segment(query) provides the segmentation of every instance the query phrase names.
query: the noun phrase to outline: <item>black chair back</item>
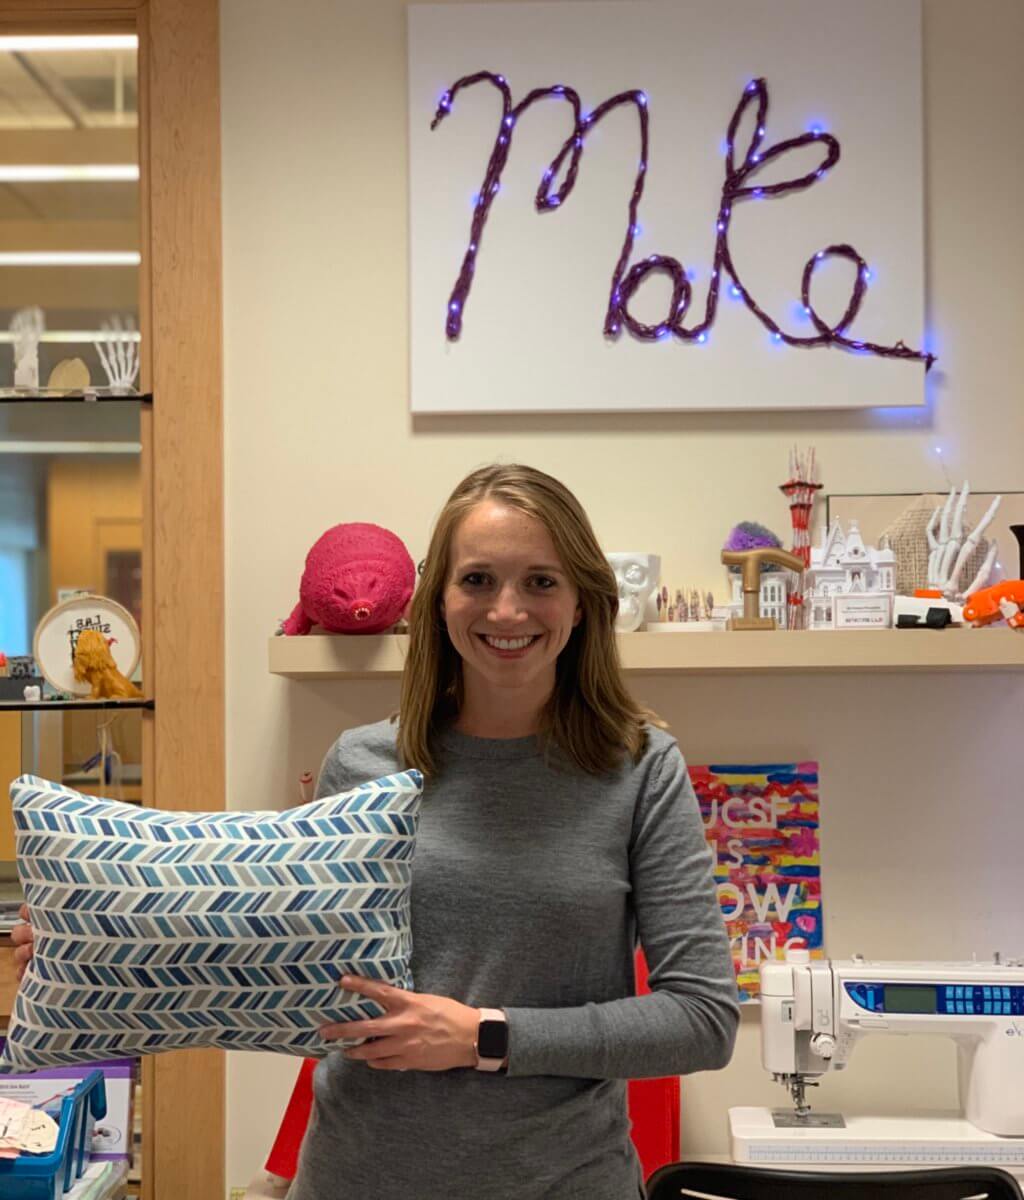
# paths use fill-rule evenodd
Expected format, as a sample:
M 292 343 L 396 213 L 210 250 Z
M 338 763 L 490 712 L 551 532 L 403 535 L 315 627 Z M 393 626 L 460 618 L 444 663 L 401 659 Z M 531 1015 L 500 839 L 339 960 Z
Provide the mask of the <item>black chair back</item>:
M 894 1200 L 1024 1200 L 1020 1186 L 1013 1176 L 999 1169 L 980 1167 L 890 1172 L 823 1172 L 781 1171 L 735 1165 L 694 1162 L 668 1165 L 653 1174 L 647 1184 L 648 1200 L 688 1200 L 693 1196 L 718 1200 Z

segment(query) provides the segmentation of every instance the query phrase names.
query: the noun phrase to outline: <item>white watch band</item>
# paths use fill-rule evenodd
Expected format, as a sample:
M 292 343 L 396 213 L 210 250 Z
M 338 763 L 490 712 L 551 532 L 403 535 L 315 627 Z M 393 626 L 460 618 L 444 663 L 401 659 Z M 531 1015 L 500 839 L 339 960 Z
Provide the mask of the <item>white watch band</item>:
M 476 1069 L 481 1071 L 494 1072 L 500 1071 L 505 1064 L 505 1058 L 496 1058 L 480 1057 L 478 1042 L 474 1042 L 474 1051 L 476 1055 Z M 480 1008 L 480 1020 L 499 1021 L 507 1026 L 507 1016 L 501 1009 Z

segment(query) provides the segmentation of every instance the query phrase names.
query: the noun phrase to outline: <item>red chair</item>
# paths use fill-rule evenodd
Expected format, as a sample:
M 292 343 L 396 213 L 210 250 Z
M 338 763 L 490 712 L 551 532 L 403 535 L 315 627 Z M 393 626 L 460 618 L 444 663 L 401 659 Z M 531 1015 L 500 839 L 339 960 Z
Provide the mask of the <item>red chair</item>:
M 628 1085 L 628 1108 L 632 1126 L 632 1138 L 641 1162 L 644 1179 L 649 1178 L 659 1167 L 678 1161 L 680 1153 L 680 1082 L 677 1076 L 666 1078 L 631 1080 Z M 641 951 L 636 954 L 636 978 L 638 995 L 648 992 L 646 964 Z

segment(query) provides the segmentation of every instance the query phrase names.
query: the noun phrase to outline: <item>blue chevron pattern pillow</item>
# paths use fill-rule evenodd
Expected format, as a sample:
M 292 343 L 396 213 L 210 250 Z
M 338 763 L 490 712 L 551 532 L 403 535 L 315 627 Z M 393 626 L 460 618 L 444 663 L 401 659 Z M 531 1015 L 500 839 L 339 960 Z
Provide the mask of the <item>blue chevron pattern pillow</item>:
M 36 936 L 35 953 L 17 994 L 0 1065 L 2 1073 L 203 1046 L 321 1056 L 329 1048 L 316 1031 L 320 1023 L 378 1015 L 379 1006 L 338 988 L 339 976 L 350 972 L 411 988 L 409 889 L 422 789 L 421 774 L 408 770 L 284 812 L 174 813 L 91 797 L 28 775 L 10 785 L 19 871 Z

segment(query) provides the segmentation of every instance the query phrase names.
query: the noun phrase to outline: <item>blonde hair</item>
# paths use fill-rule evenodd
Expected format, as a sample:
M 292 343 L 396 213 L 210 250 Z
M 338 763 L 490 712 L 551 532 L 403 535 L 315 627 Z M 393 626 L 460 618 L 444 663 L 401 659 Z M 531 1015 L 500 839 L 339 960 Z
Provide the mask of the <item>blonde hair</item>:
M 561 482 L 538 470 L 522 465 L 493 465 L 473 471 L 453 491 L 436 522 L 409 615 L 410 644 L 402 679 L 397 740 L 400 761 L 429 775 L 436 773 L 439 736 L 457 715 L 463 699 L 462 661 L 448 635 L 440 610 L 455 532 L 469 511 L 485 500 L 495 499 L 540 521 L 548 531 L 565 570 L 577 590 L 582 615 L 557 661 L 555 687 L 541 714 L 539 734 L 548 747 L 555 746 L 582 771 L 597 775 L 616 769 L 627 755 L 637 762 L 647 745 L 646 725 L 664 725 L 653 713 L 637 704 L 625 685 L 613 627 L 618 610 L 617 583 L 580 502 Z

